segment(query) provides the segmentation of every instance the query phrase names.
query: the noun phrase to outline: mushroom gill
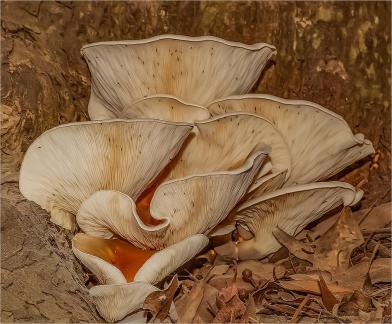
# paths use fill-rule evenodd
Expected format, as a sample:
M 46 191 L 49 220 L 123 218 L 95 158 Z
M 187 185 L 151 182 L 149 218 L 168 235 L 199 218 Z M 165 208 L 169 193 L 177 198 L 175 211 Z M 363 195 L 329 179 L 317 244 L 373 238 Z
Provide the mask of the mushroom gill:
M 329 211 L 342 205 L 347 206 L 353 206 L 362 198 L 363 192 L 346 183 L 334 181 L 329 182 L 320 182 L 294 186 L 281 189 L 267 193 L 258 198 L 252 199 L 242 204 L 235 213 L 235 219 L 239 225 L 243 225 L 254 237 L 248 240 L 241 242 L 237 245 L 236 256 L 240 259 L 260 259 L 278 250 L 281 246 L 275 238 L 273 234 L 275 229 L 279 228 L 291 235 L 295 235 L 301 231 L 308 224 L 316 220 Z
M 66 124 L 52 129 L 44 133 L 33 142 L 26 153 L 21 168 L 19 186 L 22 193 L 25 197 L 36 202 L 51 213 L 52 221 L 69 229 L 74 227 L 74 218 L 82 202 L 96 191 L 106 189 L 119 190 L 136 199 L 160 173 L 177 154 L 192 129 L 192 124 L 168 122 L 155 120 L 105 120 Z

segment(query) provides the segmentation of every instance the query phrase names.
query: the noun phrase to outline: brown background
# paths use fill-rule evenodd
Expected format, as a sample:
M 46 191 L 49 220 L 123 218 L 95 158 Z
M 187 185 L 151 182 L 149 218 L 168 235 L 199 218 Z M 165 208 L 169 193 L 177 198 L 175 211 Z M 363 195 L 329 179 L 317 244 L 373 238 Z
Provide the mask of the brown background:
M 144 38 L 164 33 L 182 34 L 191 36 L 210 35 L 247 43 L 266 42 L 276 46 L 279 54 L 262 75 L 255 92 L 268 93 L 287 98 L 306 99 L 316 102 L 342 115 L 356 132 L 362 132 L 372 141 L 380 155 L 360 168 L 360 179 L 368 179 L 364 205 L 389 200 L 390 176 L 390 56 L 391 8 L 389 2 L 161 2 L 29 2 L 2 2 L 2 111 L 2 195 L 5 199 L 3 205 L 2 235 L 22 236 L 6 246 L 6 260 L 2 262 L 3 290 L 2 320 L 39 321 L 67 320 L 97 320 L 96 315 L 90 315 L 90 305 L 78 282 L 83 280 L 80 269 L 69 250 L 69 239 L 62 231 L 47 224 L 39 209 L 22 201 L 14 184 L 23 154 L 30 143 L 42 132 L 58 124 L 87 119 L 87 106 L 89 95 L 89 71 L 79 52 L 82 45 L 95 41 Z M 55 281 L 58 271 L 67 271 L 66 280 Z M 42 277 L 26 278 L 25 272 L 43 272 Z M 10 231 L 19 219 L 20 230 L 11 235 Z M 50 242 L 49 234 L 56 237 L 56 243 Z M 85 307 L 72 308 L 75 302 Z M 53 278 L 57 286 L 46 278 Z M 41 229 L 50 227 L 48 233 Z M 31 252 L 34 262 L 30 265 Z M 38 248 L 41 252 L 35 255 Z

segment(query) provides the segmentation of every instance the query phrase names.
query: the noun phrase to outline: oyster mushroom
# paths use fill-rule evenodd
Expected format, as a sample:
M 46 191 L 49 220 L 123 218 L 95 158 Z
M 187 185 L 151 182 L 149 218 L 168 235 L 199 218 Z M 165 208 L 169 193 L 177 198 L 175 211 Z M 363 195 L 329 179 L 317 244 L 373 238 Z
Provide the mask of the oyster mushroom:
M 113 112 L 108 109 L 99 110 L 99 107 L 95 106 L 92 119 L 97 120 L 113 119 L 117 118 L 130 119 L 134 119 L 143 118 L 164 120 L 178 122 L 187 122 L 192 123 L 195 121 L 208 119 L 210 115 L 209 111 L 205 108 L 197 105 L 186 103 L 179 99 L 168 95 L 154 95 L 136 101 L 124 107 L 122 111 L 115 111 Z
M 230 114 L 205 121 L 195 123 L 193 134 L 175 160 L 171 163 L 158 180 L 138 201 L 118 191 L 99 191 L 84 201 L 77 215 L 77 222 L 84 232 L 94 236 L 106 238 L 118 235 L 136 246 L 155 249 L 170 245 L 196 233 L 207 234 L 224 219 L 244 196 L 257 175 L 264 160 L 270 150 L 263 142 L 263 138 L 269 138 L 272 147 L 271 160 L 285 170 L 290 169 L 290 159 L 283 141 L 268 121 L 252 114 Z M 275 131 L 276 136 L 271 135 Z
M 158 290 L 154 285 L 195 256 L 208 244 L 208 238 L 203 235 L 194 235 L 160 251 L 144 250 L 136 248 L 127 242 L 119 239 L 105 239 L 97 238 L 84 234 L 77 234 L 72 241 L 72 247 L 75 254 L 81 262 L 95 274 L 101 284 L 90 289 L 90 294 L 93 298 L 99 312 L 104 319 L 111 322 L 120 320 L 130 313 L 140 308 L 143 304 L 144 299 L 152 292 Z
M 157 94 L 169 94 L 191 103 L 204 105 L 213 100 L 233 94 L 242 94 L 248 92 L 258 79 L 261 72 L 267 62 L 275 52 L 275 47 L 262 43 L 250 45 L 228 41 L 212 36 L 193 37 L 174 35 L 162 35 L 151 38 L 138 40 L 99 42 L 84 46 L 81 51 L 87 62 L 92 76 L 92 86 L 89 107 L 89 115 L 93 120 L 107 109 L 116 116 L 134 102 L 142 98 Z
M 208 105 L 209 110 L 213 116 L 231 112 L 248 112 L 256 114 L 270 121 L 284 138 L 289 149 L 292 159 L 291 172 L 283 185 L 286 187 L 297 184 L 303 184 L 315 181 L 326 180 L 353 163 L 374 152 L 371 142 L 365 139 L 362 134 L 353 135 L 345 120 L 340 116 L 325 108 L 311 102 L 300 100 L 287 100 L 269 95 L 250 94 L 241 96 L 234 96 L 218 100 Z
M 353 206 L 362 198 L 363 192 L 346 183 L 340 182 L 332 181 L 330 182 L 321 182 L 294 186 L 277 190 L 266 194 L 255 199 L 247 201 L 238 208 L 235 215 L 235 219 L 240 226 L 252 233 L 254 237 L 250 239 L 239 243 L 234 254 L 240 259 L 258 259 L 266 256 L 278 250 L 281 246 L 272 233 L 279 228 L 291 235 L 295 235 L 301 231 L 305 226 L 319 218 L 326 213 L 341 205 L 348 206 Z
M 167 164 L 174 158 L 192 129 L 192 125 L 184 123 L 178 123 L 148 120 L 108 120 L 66 124 L 52 129 L 44 133 L 33 142 L 26 153 L 21 167 L 19 184 L 21 193 L 27 198 L 35 202 L 51 213 L 51 220 L 55 223 L 69 229 L 74 228 L 74 218 L 82 202 L 98 190 L 107 189 L 119 190 L 136 199 L 158 175 Z
M 256 175 L 265 156 L 262 152 L 257 152 L 249 158 L 241 168 L 225 172 L 218 172 L 181 178 L 165 182 L 158 187 L 153 196 L 151 203 L 145 207 L 149 210 L 138 210 L 135 202 L 129 197 L 117 191 L 100 191 L 95 193 L 83 203 L 77 215 L 77 223 L 84 232 L 94 236 L 108 238 L 116 234 L 137 246 L 155 249 L 170 245 L 196 233 L 207 234 L 229 214 L 236 204 L 243 196 Z M 150 223 L 146 224 L 148 218 Z

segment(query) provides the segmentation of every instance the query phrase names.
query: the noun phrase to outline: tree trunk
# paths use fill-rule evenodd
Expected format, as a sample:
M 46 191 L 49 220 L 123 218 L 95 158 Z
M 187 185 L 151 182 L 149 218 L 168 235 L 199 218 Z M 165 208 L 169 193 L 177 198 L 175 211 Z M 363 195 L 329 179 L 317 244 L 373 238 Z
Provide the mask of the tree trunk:
M 365 206 L 384 196 L 383 201 L 389 200 L 389 195 L 384 195 L 390 186 L 390 3 L 385 2 L 181 2 L 2 2 L 2 171 L 2 215 L 2 272 L 3 276 L 2 321 L 99 321 L 84 288 L 85 275 L 73 256 L 70 247 L 69 234 L 48 223 L 48 215 L 33 203 L 23 200 L 14 182 L 18 180 L 18 172 L 24 153 L 33 140 L 44 131 L 59 124 L 88 119 L 87 110 L 90 83 L 88 69 L 79 52 L 83 45 L 94 41 L 144 38 L 165 33 L 183 34 L 192 36 L 211 35 L 245 43 L 266 42 L 277 46 L 278 54 L 274 62 L 267 67 L 254 90 L 287 98 L 304 99 L 314 101 L 342 115 L 356 132 L 361 132 L 372 141 L 379 154 L 375 160 L 362 167 L 369 182 L 365 188 Z

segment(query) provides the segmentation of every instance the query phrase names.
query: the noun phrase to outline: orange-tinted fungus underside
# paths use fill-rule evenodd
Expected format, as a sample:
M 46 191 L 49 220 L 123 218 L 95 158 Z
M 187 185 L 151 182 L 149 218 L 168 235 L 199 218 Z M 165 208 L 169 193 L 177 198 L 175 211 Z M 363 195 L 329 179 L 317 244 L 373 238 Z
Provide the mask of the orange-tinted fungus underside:
M 137 200 L 136 202 L 136 206 L 137 212 L 144 224 L 153 226 L 161 224 L 162 222 L 161 220 L 157 220 L 152 217 L 150 213 L 150 207 L 151 201 L 158 186 L 159 186 L 159 182 L 158 182 L 152 186 L 145 191 L 143 193 Z
M 82 237 L 78 237 L 75 243 L 77 248 L 81 251 L 98 257 L 115 266 L 123 273 L 128 282 L 132 282 L 137 272 L 141 267 L 156 251 L 152 250 L 143 250 L 136 247 L 121 239 L 107 239 L 95 238 L 84 234 Z

